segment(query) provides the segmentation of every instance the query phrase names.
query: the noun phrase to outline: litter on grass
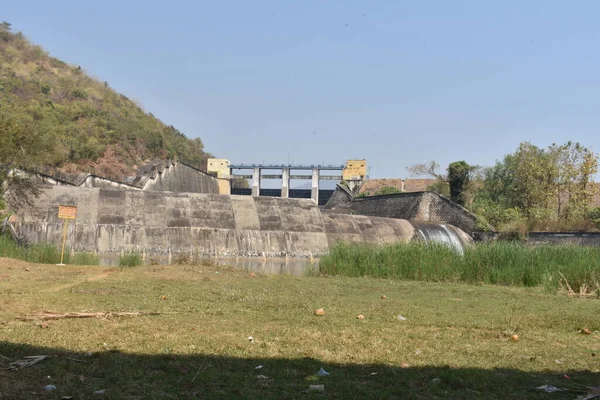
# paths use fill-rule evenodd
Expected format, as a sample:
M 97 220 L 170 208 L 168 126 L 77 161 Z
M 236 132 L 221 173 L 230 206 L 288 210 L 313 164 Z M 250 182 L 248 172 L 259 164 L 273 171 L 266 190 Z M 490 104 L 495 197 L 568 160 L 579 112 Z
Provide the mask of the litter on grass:
M 14 370 L 19 370 L 28 367 L 37 363 L 49 357 L 48 355 L 43 355 L 39 356 L 28 356 L 21 360 L 14 361 L 9 364 L 9 369 Z
M 165 314 L 175 314 L 176 312 L 102 312 L 71 312 L 65 313 L 43 312 L 42 313 L 27 315 L 20 319 L 27 320 L 50 320 L 68 318 L 103 318 L 107 319 L 111 317 L 136 316 L 158 315 Z
M 317 374 L 319 376 L 327 376 L 331 374 L 329 373 L 322 368 L 321 367 Z
M 558 391 L 562 391 L 565 389 L 561 389 L 556 387 L 552 385 L 546 385 L 548 384 L 538 387 L 536 389 L 543 390 L 548 393 L 552 393 Z
M 320 384 L 322 385 L 310 385 L 309 387 L 309 391 L 325 392 L 325 388 L 324 385 Z

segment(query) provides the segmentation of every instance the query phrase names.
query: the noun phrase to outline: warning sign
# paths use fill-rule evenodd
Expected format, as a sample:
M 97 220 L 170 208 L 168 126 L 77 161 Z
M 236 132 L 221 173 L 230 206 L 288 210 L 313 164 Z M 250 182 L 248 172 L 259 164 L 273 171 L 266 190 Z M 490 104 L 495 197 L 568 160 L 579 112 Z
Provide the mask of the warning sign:
M 76 219 L 77 213 L 77 206 L 59 205 L 58 217 L 64 219 Z

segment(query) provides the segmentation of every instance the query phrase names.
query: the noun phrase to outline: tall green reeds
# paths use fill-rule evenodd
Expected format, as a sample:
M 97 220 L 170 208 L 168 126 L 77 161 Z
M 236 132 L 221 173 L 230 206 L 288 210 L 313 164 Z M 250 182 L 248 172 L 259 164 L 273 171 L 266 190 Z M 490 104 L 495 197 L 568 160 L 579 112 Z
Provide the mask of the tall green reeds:
M 38 244 L 26 246 L 19 245 L 12 237 L 0 234 L 0 257 L 4 257 L 18 259 L 34 263 L 56 264 L 60 262 L 60 249 L 52 245 L 46 244 Z M 71 255 L 69 249 L 66 248 L 63 261 L 65 264 L 88 265 L 99 265 L 99 257 L 91 253 L 75 253 Z
M 480 283 L 516 286 L 542 286 L 549 292 L 555 291 L 567 282 L 575 292 L 582 287 L 600 290 L 600 247 L 560 246 L 547 246 L 529 247 L 519 243 L 499 243 L 479 244 L 469 247 L 463 257 L 447 247 L 439 245 L 427 245 L 415 243 L 380 246 L 357 244 L 341 244 L 334 246 L 329 255 L 323 257 L 319 264 L 321 273 L 333 275 L 364 276 L 428 281 Z

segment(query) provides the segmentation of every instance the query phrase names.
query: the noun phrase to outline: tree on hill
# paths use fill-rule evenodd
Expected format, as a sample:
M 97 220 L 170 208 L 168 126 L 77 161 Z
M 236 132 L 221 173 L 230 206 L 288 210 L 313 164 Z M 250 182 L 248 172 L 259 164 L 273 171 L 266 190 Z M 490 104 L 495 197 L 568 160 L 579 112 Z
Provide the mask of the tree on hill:
M 54 143 L 49 141 L 50 137 L 40 130 L 31 119 L 14 117 L 10 109 L 0 108 L 0 210 L 7 206 L 13 210 L 26 206 L 31 206 L 33 198 L 38 195 L 38 190 L 33 181 L 26 176 L 14 172 L 16 167 L 30 168 L 36 164 L 52 158 Z

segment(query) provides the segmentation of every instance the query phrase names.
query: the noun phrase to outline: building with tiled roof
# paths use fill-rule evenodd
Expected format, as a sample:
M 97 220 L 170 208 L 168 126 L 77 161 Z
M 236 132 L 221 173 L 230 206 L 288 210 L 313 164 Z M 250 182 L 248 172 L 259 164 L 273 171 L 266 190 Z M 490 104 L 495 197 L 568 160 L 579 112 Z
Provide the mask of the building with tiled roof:
M 392 187 L 396 188 L 401 192 L 417 192 L 426 191 L 429 186 L 437 182 L 437 179 L 371 179 L 366 181 L 360 189 L 360 193 L 367 193 L 373 194 L 384 187 Z

